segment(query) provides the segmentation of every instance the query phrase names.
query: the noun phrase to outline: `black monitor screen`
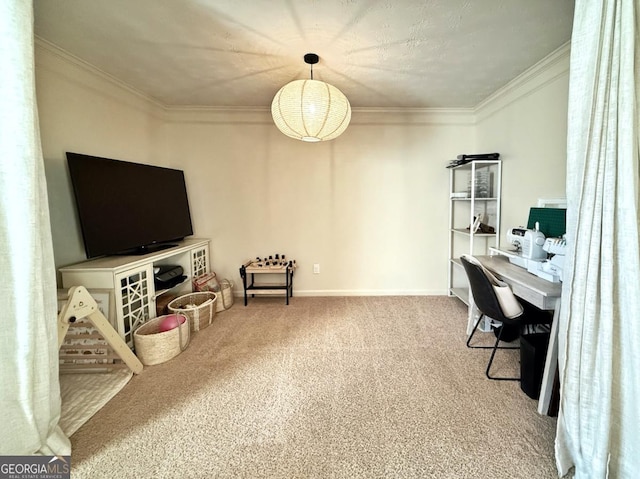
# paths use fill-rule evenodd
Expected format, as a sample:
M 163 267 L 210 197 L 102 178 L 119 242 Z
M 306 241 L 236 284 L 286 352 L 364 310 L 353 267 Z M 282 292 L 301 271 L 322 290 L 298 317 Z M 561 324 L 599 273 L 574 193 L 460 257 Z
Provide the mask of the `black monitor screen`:
M 179 240 L 193 233 L 184 173 L 179 170 L 67 152 L 67 159 L 87 258 L 111 254 L 137 254 L 164 247 L 166 242 Z

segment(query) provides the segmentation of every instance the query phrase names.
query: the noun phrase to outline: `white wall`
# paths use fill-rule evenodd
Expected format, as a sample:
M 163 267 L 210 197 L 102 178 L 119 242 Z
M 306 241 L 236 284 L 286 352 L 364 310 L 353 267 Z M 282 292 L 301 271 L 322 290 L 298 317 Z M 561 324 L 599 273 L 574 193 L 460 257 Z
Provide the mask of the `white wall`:
M 171 111 L 167 128 L 168 154 L 186 173 L 196 235 L 213 239 L 213 266 L 220 275 L 239 283 L 238 268 L 245 259 L 276 253 L 283 253 L 296 260 L 299 266 L 295 279 L 297 294 L 445 294 L 446 288 L 448 205 L 448 161 L 458 153 L 471 150 L 474 143 L 470 112 L 409 113 L 405 112 L 354 112 L 351 126 L 341 137 L 328 143 L 309 144 L 290 139 L 276 130 L 268 111 Z M 320 275 L 312 274 L 313 263 L 320 264 Z
M 504 157 L 502 229 L 527 221 L 528 208 L 540 197 L 564 197 L 564 181 L 568 55 L 562 55 L 513 82 L 473 111 L 371 111 L 354 111 L 351 127 L 339 138 L 328 143 L 308 144 L 287 138 L 274 127 L 268 110 L 165 109 L 114 80 L 41 41 L 36 50 L 37 89 L 43 146 L 51 206 L 56 266 L 61 266 L 85 259 L 64 154 L 69 151 L 179 168 L 185 171 L 196 237 L 212 238 L 212 263 L 219 275 L 239 283 L 238 267 L 247 258 L 281 252 L 297 260 L 296 294 L 446 294 L 447 279 L 448 215 L 448 162 L 460 153 L 499 151 Z M 321 274 L 313 275 L 312 264 L 320 263 Z
M 157 163 L 161 161 L 163 149 L 160 134 L 162 109 L 147 99 L 52 46 L 37 40 L 35 53 L 36 65 L 36 88 L 43 153 L 48 187 L 55 260 L 58 267 L 86 259 L 81 233 L 78 226 L 73 195 L 68 174 L 65 155 L 68 151 L 146 163 Z
M 530 207 L 536 207 L 538 198 L 565 198 L 566 148 L 569 73 L 569 46 L 565 45 L 485 101 L 477 108 L 477 151 L 482 152 L 500 152 L 503 163 L 501 225 L 502 247 L 507 246 L 506 233 L 509 227 L 526 226 Z

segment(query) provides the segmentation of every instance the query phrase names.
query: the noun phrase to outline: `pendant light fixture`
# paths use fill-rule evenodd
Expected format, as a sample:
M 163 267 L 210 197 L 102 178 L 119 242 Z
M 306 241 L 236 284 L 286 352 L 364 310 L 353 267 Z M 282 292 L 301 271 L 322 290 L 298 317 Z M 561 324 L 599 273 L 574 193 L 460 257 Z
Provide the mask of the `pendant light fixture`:
M 280 131 L 291 138 L 309 142 L 314 142 L 330 140 L 336 138 L 346 130 L 351 118 L 351 108 L 348 100 L 340 90 L 333 86 L 324 82 L 313 79 L 313 65 L 319 62 L 318 54 L 309 53 L 304 56 L 304 61 L 311 67 L 311 80 L 295 80 L 282 87 L 276 94 L 272 102 L 271 108 L 273 120 Z

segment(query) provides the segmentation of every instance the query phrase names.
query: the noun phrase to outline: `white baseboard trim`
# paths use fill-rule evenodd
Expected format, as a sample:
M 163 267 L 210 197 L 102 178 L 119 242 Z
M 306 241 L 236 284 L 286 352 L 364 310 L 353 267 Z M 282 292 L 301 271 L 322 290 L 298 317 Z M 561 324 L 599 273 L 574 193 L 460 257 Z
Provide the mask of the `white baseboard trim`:
M 447 289 L 440 290 L 294 290 L 294 297 L 326 297 L 331 296 L 335 297 L 348 296 L 447 296 Z M 244 294 L 242 290 L 238 291 L 234 291 L 234 297 L 244 298 Z

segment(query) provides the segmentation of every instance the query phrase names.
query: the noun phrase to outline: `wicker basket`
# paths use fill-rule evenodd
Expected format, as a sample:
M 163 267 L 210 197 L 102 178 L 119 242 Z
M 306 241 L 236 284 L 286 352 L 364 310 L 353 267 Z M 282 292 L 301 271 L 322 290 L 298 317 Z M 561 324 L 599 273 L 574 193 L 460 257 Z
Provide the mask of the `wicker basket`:
M 218 295 L 216 293 L 207 291 L 208 292 L 199 292 L 187 294 L 179 297 L 175 299 L 168 304 L 168 308 L 170 312 L 183 314 L 188 317 L 191 327 L 191 331 L 196 332 L 209 326 L 212 322 L 216 312 Z
M 190 331 L 188 318 L 181 314 L 186 319 L 180 326 L 170 330 L 161 332 L 159 330 L 160 324 L 168 315 L 153 318 L 135 330 L 133 335 L 134 339 L 135 353 L 143 364 L 148 366 L 162 363 L 171 359 L 178 355 L 188 346 L 190 339 Z
M 167 307 L 170 302 L 175 299 L 180 295 L 178 294 L 164 294 L 156 299 L 156 315 L 159 316 L 166 315 L 170 313 Z
M 221 290 L 218 294 L 219 296 L 217 304 L 217 313 L 228 309 L 232 306 L 234 301 L 233 290 L 233 283 L 226 279 L 220 280 L 220 286 Z

